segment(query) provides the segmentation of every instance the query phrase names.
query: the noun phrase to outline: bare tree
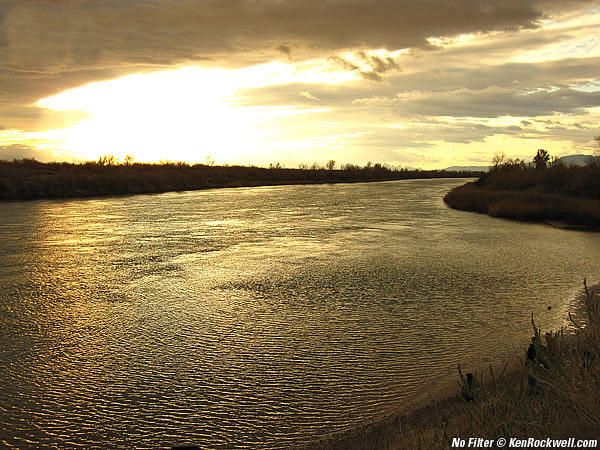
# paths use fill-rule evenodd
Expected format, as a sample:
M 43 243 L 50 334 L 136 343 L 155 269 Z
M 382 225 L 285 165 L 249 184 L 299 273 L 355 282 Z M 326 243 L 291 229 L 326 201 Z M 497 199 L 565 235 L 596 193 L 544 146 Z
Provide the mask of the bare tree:
M 326 165 L 326 169 L 330 171 L 334 170 L 336 164 L 335 160 L 329 160 Z
M 504 152 L 496 152 L 493 157 L 492 162 L 492 168 L 493 170 L 497 170 L 504 164 L 505 156 Z

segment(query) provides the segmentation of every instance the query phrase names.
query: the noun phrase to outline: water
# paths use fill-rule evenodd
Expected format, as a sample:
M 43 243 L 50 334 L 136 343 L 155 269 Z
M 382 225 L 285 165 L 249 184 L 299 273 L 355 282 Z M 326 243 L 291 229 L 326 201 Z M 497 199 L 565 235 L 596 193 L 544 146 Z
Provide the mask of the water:
M 442 202 L 443 195 L 464 180 L 417 180 L 379 183 L 244 188 L 98 199 L 4 203 L 0 209 L 0 446 L 11 448 L 157 449 L 190 442 L 207 449 L 287 449 L 407 406 L 421 396 L 456 383 L 456 364 L 478 369 L 500 358 L 522 357 L 531 333 L 530 314 L 546 329 L 561 327 L 585 276 L 594 279 L 600 271 L 600 234 L 558 230 L 544 225 L 513 222 L 449 209 Z

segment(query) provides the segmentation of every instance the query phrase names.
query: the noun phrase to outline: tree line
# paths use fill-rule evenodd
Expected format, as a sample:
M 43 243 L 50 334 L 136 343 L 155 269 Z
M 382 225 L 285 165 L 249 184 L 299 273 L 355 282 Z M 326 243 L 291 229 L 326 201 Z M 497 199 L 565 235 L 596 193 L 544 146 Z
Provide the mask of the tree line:
M 362 166 L 346 164 L 337 169 L 335 161 L 331 160 L 323 166 L 316 164 L 295 169 L 285 168 L 279 163 L 271 164 L 268 168 L 252 166 L 224 165 L 219 166 L 208 160 L 206 164 L 190 164 L 186 162 L 163 161 L 157 164 L 134 162 L 130 156 L 120 161 L 113 156 L 102 156 L 98 160 L 75 163 L 60 162 L 44 163 L 31 159 L 0 161 L 0 200 L 79 197 L 107 195 L 152 193 L 213 188 L 289 184 L 359 182 L 427 178 L 478 177 L 482 172 L 463 171 L 459 172 L 449 172 L 441 170 L 429 170 L 394 168 L 379 163 Z

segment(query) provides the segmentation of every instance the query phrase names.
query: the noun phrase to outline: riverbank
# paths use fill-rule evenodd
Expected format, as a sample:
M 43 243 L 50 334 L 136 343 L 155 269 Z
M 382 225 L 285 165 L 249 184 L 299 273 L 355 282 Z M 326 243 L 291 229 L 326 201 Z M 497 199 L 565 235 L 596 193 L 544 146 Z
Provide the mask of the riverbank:
M 600 200 L 587 198 L 581 198 L 572 196 L 539 192 L 493 190 L 480 187 L 476 182 L 471 182 L 454 189 L 444 197 L 444 202 L 453 209 L 483 213 L 495 217 L 529 221 L 539 221 L 546 222 L 555 227 L 585 230 L 600 230 Z
M 600 165 L 596 163 L 583 167 L 566 167 L 560 166 L 543 169 L 537 169 L 511 165 L 499 168 L 480 177 L 478 181 L 469 183 L 454 189 L 444 197 L 444 202 L 453 209 L 484 213 L 494 217 L 531 221 L 543 221 L 559 227 L 575 227 L 579 229 L 596 230 L 600 229 Z
M 426 404 L 421 402 L 420 406 L 413 405 L 416 409 L 407 408 L 407 410 L 397 412 L 384 417 L 376 418 L 372 422 L 359 426 L 352 430 L 344 433 L 333 434 L 297 450 L 413 450 L 444 449 L 449 448 L 448 439 L 459 436 L 468 436 L 460 431 L 466 427 L 469 420 L 469 415 L 465 409 L 465 401 L 461 395 L 461 391 L 457 384 L 457 389 L 440 391 L 435 395 L 429 397 Z M 527 378 L 518 362 L 514 361 L 506 367 L 500 378 L 503 382 L 517 385 Z
M 562 330 L 543 334 L 536 327 L 532 316 L 533 333 L 532 344 L 501 370 L 495 368 L 485 375 L 458 372 L 457 380 L 459 386 L 454 394 L 445 398 L 441 395 L 431 399 L 430 404 L 407 414 L 399 412 L 348 432 L 313 443 L 301 450 L 375 450 L 444 449 L 451 448 L 453 438 L 468 439 L 472 436 L 487 439 L 509 438 L 526 439 L 581 439 L 594 440 L 600 438 L 600 297 L 596 290 L 588 290 L 584 283 L 585 291 L 580 298 L 588 315 L 584 324 L 574 321 L 576 334 L 568 334 Z
M 80 164 L 62 163 L 42 163 L 34 160 L 0 161 L 0 200 L 23 200 L 47 198 L 68 198 L 131 194 L 155 193 L 220 188 L 299 184 L 343 183 L 413 179 L 477 177 L 481 172 L 461 172 L 394 169 L 378 164 L 362 167 L 346 165 L 340 170 L 317 167 L 298 169 L 287 169 L 277 165 L 267 168 L 248 166 L 215 166 L 200 164 L 173 163 L 149 164 L 138 163 L 128 164 L 114 164 L 101 159 L 97 162 L 89 162 Z

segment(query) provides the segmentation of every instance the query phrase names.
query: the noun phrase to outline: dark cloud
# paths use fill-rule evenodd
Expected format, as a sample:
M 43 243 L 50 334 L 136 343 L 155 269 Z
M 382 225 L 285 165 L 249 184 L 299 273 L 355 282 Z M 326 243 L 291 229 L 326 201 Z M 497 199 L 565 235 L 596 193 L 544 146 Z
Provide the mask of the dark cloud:
M 379 82 L 383 81 L 383 77 L 381 75 L 374 71 L 370 70 L 371 71 L 360 71 L 360 76 L 365 79 L 377 82 Z
M 277 50 L 281 52 L 282 54 L 286 55 L 289 60 L 293 59 L 292 58 L 292 51 L 290 46 L 282 44 L 281 43 L 278 47 L 277 45 Z
M 348 71 L 356 72 L 362 78 L 378 82 L 383 81 L 383 73 L 400 71 L 400 64 L 391 57 L 381 57 L 374 55 L 370 55 L 363 51 L 359 51 L 357 55 L 363 64 L 363 68 L 347 59 L 336 55 L 330 57 L 327 59 L 339 65 L 343 68 Z
M 580 107 L 590 107 L 589 93 L 573 90 L 568 88 L 598 77 L 599 57 L 589 58 L 571 58 L 548 62 L 528 63 L 501 63 L 471 67 L 448 67 L 444 59 L 439 57 L 438 64 L 444 68 L 439 77 L 429 77 L 427 65 L 422 71 L 413 69 L 409 72 L 393 73 L 386 77 L 391 82 L 365 85 L 354 84 L 339 86 L 317 86 L 298 83 L 272 86 L 240 92 L 238 96 L 239 104 L 274 105 L 293 104 L 298 91 L 309 91 L 331 106 L 343 109 L 355 98 L 364 108 L 367 104 L 373 109 L 389 110 L 393 103 L 398 103 L 396 96 L 405 97 L 407 105 L 413 102 L 419 103 L 431 98 L 432 102 L 438 97 L 438 103 L 443 107 L 439 115 L 455 115 L 448 110 L 456 106 L 447 104 L 453 99 L 461 101 L 456 107 L 458 114 L 463 115 L 462 111 L 470 109 L 470 102 L 489 97 L 494 91 L 504 103 L 513 99 L 517 101 L 516 108 L 523 109 L 523 103 L 530 102 L 536 97 L 525 96 L 528 91 L 543 90 L 547 92 L 560 87 L 563 93 L 571 92 L 571 100 L 581 99 L 584 103 Z M 329 58 L 349 71 L 359 71 L 358 66 L 340 57 Z M 435 103 L 431 103 L 430 115 L 437 115 L 433 108 Z M 570 102 L 570 110 L 578 106 Z M 557 107 L 558 113 L 565 108 Z M 478 95 L 483 90 L 485 94 Z
M 58 75 L 47 75 L 29 72 L 19 73 L 10 72 L 0 69 L 0 121 L 9 129 L 19 129 L 27 131 L 36 131 L 41 124 L 40 120 L 44 112 L 34 104 L 43 98 L 57 94 L 70 88 L 87 84 L 92 82 L 115 78 L 128 74 L 129 72 L 121 72 L 117 70 L 108 69 L 93 71 L 82 71 L 68 72 Z
M 363 51 L 358 52 L 359 57 L 372 68 L 372 71 L 380 74 L 392 71 L 398 71 L 401 69 L 399 64 L 391 57 L 381 57 L 374 55 L 370 55 Z
M 387 161 L 393 161 L 389 154 L 390 150 L 411 148 L 424 150 L 436 148 L 435 142 L 443 142 L 447 145 L 456 144 L 468 144 L 485 141 L 488 137 L 500 135 L 526 139 L 567 141 L 580 146 L 589 146 L 589 134 L 582 134 L 581 130 L 574 127 L 563 130 L 545 129 L 539 131 L 533 130 L 524 130 L 517 126 L 495 126 L 469 121 L 451 123 L 442 119 L 433 119 L 416 124 L 406 123 L 401 129 L 368 127 L 361 129 L 367 133 L 361 137 L 360 144 L 380 154 L 388 157 Z M 478 155 L 472 151 L 473 161 L 487 161 L 490 157 L 490 152 L 483 152 Z M 426 122 L 427 126 L 423 126 Z
M 580 114 L 585 113 L 584 108 L 590 108 L 600 106 L 600 92 L 582 92 L 567 88 L 554 91 L 541 91 L 530 93 L 521 92 L 504 88 L 491 87 L 478 91 L 464 89 L 423 96 L 419 94 L 415 96 L 409 95 L 403 98 L 395 99 L 394 102 L 398 102 L 397 112 L 403 115 L 448 116 L 459 117 L 474 117 L 495 118 L 503 116 L 530 117 L 553 115 L 557 113 L 570 114 Z
M 338 64 L 346 70 L 351 71 L 358 71 L 360 70 L 359 66 L 351 62 L 344 58 L 337 56 L 329 56 L 328 60 Z
M 15 70 L 56 72 L 100 66 L 127 64 L 170 64 L 194 60 L 199 57 L 244 54 L 253 51 L 266 51 L 281 42 L 315 51 L 329 51 L 355 47 L 389 48 L 430 47 L 427 38 L 434 36 L 449 36 L 466 33 L 534 27 L 552 1 L 521 2 L 514 0 L 496 0 L 484 2 L 473 0 L 422 1 L 348 0 L 307 0 L 303 1 L 233 0 L 178 1 L 156 0 L 151 2 L 90 0 L 76 1 L 11 3 L 4 11 L 4 25 L 8 48 L 4 65 Z
M 33 130 L 39 124 L 43 114 L 40 108 L 30 105 L 21 105 L 17 103 L 10 103 L 6 104 L 0 103 L 0 119 L 6 129 L 24 129 Z
M 567 88 L 554 91 L 541 91 L 529 93 L 496 87 L 491 87 L 479 91 L 464 89 L 433 93 L 421 92 L 404 93 L 395 98 L 383 97 L 376 97 L 357 99 L 353 104 L 362 107 L 382 107 L 393 110 L 399 117 L 423 116 L 428 117 L 439 116 L 462 117 L 495 118 L 506 116 L 526 117 L 547 116 L 558 113 L 567 114 L 585 114 L 585 108 L 600 107 L 600 92 L 583 92 Z
M 535 27 L 546 11 L 561 3 L 551 0 L 525 2 L 514 0 L 453 0 L 441 1 L 331 0 L 279 1 L 263 0 L 147 1 L 65 0 L 53 2 L 32 1 L 25 2 L 8 2 L 0 10 L 3 40 L 7 45 L 0 47 L 0 68 L 20 73 L 59 74 L 66 72 L 139 67 L 156 67 L 200 61 L 213 60 L 229 65 L 244 64 L 265 61 L 283 53 L 288 57 L 292 48 L 299 58 L 333 53 L 350 48 L 380 48 L 395 49 L 415 47 L 430 48 L 428 37 Z M 581 1 L 571 2 L 571 7 L 587 2 Z M 374 73 L 381 73 L 381 67 L 374 67 Z
M 520 89 L 559 86 L 565 87 L 597 78 L 600 61 L 600 57 L 590 57 L 588 58 L 563 58 L 552 61 L 528 63 L 507 63 L 483 64 L 472 67 L 464 65 L 455 65 L 443 58 L 438 61 L 444 68 L 435 79 L 435 83 L 428 83 L 440 90 L 452 89 L 463 87 L 474 90 L 479 90 L 494 86 Z M 399 85 L 406 91 L 422 89 L 425 78 L 434 78 L 426 76 L 431 73 L 427 66 L 422 69 L 409 74 L 396 76 Z M 478 56 L 474 53 L 473 58 Z

